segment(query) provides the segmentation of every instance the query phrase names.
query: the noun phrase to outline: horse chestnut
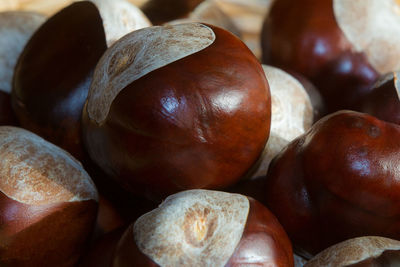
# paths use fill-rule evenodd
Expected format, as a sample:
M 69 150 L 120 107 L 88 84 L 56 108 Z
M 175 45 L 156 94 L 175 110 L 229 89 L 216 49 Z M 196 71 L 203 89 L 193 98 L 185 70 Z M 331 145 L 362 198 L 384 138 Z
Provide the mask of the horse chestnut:
M 265 185 L 265 193 L 266 205 L 277 217 L 291 238 L 296 249 L 304 256 L 309 257 L 334 244 L 350 238 L 368 235 L 377 235 L 400 240 L 400 208 L 398 204 L 400 200 L 400 173 L 398 167 L 400 163 L 399 153 L 400 147 L 400 126 L 382 121 L 366 114 L 348 111 L 341 111 L 325 117 L 318 121 L 307 133 L 291 142 L 272 162 L 269 168 Z
M 83 106 L 86 99 L 94 68 L 107 47 L 123 35 L 135 29 L 148 25 L 139 10 L 125 1 L 92 0 L 73 3 L 50 18 L 36 31 L 24 49 L 16 66 L 13 80 L 12 101 L 13 107 L 22 127 L 34 132 L 49 141 L 63 148 L 80 160 L 84 160 L 84 150 L 81 140 L 80 118 Z
M 22 129 L 3 125 L 0 129 L 0 193 L 0 266 L 74 266 L 78 260 L 92 231 L 96 216 L 98 196 L 96 189 L 92 181 L 79 162 L 66 152 L 32 133 Z
M 391 71 L 395 71 L 400 68 L 400 50 L 399 46 L 400 26 L 398 15 L 400 7 L 398 1 L 392 0 L 357 0 L 353 1 L 341 0 L 304 0 L 300 1 L 288 0 L 274 1 L 270 12 L 265 21 L 262 35 L 263 51 L 263 63 L 274 65 L 284 69 L 291 69 L 304 75 L 320 90 L 329 112 L 341 109 L 355 109 L 359 99 L 365 95 L 379 76 Z
M 113 267 L 132 266 L 245 266 L 253 265 L 264 266 L 277 266 L 288 267 L 293 266 L 293 256 L 291 244 L 285 232 L 272 213 L 257 201 L 242 195 L 214 191 L 200 190 L 189 190 L 170 196 L 156 209 L 144 215 L 128 228 L 119 242 L 115 252 Z
M 162 27 L 150 27 L 136 31 L 122 38 L 106 51 L 96 68 L 87 103 L 83 112 L 83 126 L 84 140 L 90 156 L 105 172 L 114 177 L 130 191 L 155 199 L 186 189 L 199 188 L 221 188 L 237 182 L 257 160 L 268 138 L 270 121 L 270 97 L 268 84 L 261 66 L 246 46 L 236 37 L 223 29 L 198 23 L 189 23 Z

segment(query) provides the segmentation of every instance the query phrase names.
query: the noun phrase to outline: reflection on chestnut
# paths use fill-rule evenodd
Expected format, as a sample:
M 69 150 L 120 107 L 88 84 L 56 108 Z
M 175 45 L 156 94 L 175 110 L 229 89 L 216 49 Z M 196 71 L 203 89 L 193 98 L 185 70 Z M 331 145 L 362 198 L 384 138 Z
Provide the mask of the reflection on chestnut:
M 66 152 L 32 133 L 19 128 L 4 126 L 0 128 L 0 190 L 0 266 L 75 266 L 84 249 L 93 228 L 97 210 L 98 194 L 92 181 L 79 162 Z
M 375 85 L 374 85 L 369 94 L 368 94 L 361 100 L 360 107 L 360 111 L 367 113 L 387 122 L 391 122 L 396 124 L 400 124 L 400 105 L 399 92 L 400 88 L 399 79 L 400 72 L 392 72 L 382 77 Z
M 309 257 L 334 244 L 353 237 L 368 235 L 378 235 L 396 239 L 400 239 L 400 208 L 398 204 L 400 200 L 400 173 L 398 167 L 400 163 L 399 153 L 400 147 L 400 126 L 382 121 L 365 114 L 348 111 L 341 111 L 321 119 L 305 134 L 292 142 L 273 160 L 268 171 L 265 187 L 266 204 L 276 216 L 287 232 L 293 242 L 295 249 L 305 256 Z
M 301 1 L 285 0 L 274 1 L 270 12 L 265 21 L 262 38 L 263 48 L 263 63 L 274 65 L 284 69 L 291 69 L 304 75 L 311 80 L 321 92 L 330 113 L 340 109 L 352 109 L 357 108 L 357 101 L 367 93 L 372 85 L 380 75 L 400 69 L 400 48 L 398 44 L 400 40 L 400 22 L 398 18 L 399 2 L 394 0 L 349 1 L 345 0 L 305 0 Z
M 400 241 L 376 236 L 367 236 L 365 237 L 361 237 L 348 240 L 332 246 L 323 251 L 317 255 L 306 264 L 305 267 L 326 267 L 333 266 L 356 267 L 391 267 L 400 266 Z
M 123 35 L 144 23 L 137 8 L 122 0 L 114 1 L 94 0 L 73 3 L 56 14 L 44 23 L 34 34 L 23 51 L 16 66 L 13 80 L 12 101 L 13 107 L 20 122 L 21 126 L 34 132 L 51 142 L 65 149 L 80 160 L 84 160 L 84 151 L 81 139 L 81 130 L 80 121 L 82 109 L 86 99 L 94 68 L 99 59 L 109 45 Z
M 83 126 L 84 140 L 90 156 L 101 168 L 131 191 L 155 199 L 186 189 L 199 188 L 221 188 L 237 182 L 255 162 L 259 156 L 268 138 L 270 122 L 270 97 L 268 84 L 261 66 L 245 45 L 236 37 L 223 29 L 198 23 L 150 27 L 136 31 L 122 38 L 106 51 L 96 68 L 87 103 L 83 112 Z
M 118 244 L 113 263 L 113 267 L 131 266 L 233 266 L 276 266 L 289 267 L 293 266 L 293 257 L 291 244 L 286 234 L 272 213 L 257 201 L 242 195 L 214 191 L 200 190 L 189 190 L 170 196 L 156 209 L 142 216 L 132 225 L 127 229 Z

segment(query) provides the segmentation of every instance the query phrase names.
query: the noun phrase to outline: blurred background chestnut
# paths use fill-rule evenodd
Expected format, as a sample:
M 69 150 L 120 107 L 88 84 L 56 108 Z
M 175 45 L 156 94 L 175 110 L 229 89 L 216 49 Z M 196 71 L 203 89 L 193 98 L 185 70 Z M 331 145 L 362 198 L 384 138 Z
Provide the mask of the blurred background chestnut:
M 132 192 L 156 199 L 178 191 L 193 188 L 221 188 L 237 182 L 257 160 L 268 138 L 270 121 L 270 96 L 268 84 L 261 66 L 255 57 L 237 37 L 222 29 L 197 23 L 192 23 L 160 27 L 150 27 L 136 31 L 127 35 L 105 52 L 96 69 L 86 105 L 83 112 L 83 126 L 85 143 L 90 156 L 102 169 Z
M 303 75 L 311 81 L 320 91 L 328 108 L 328 112 L 332 112 L 342 109 L 356 109 L 359 99 L 369 92 L 370 88 L 379 76 L 391 71 L 395 71 L 400 68 L 400 49 L 398 45 L 400 33 L 400 22 L 398 18 L 399 2 L 394 0 L 347 1 L 343 0 L 280 0 L 274 2 L 264 24 L 262 36 L 263 50 L 263 62 L 286 70 L 290 69 Z
M 7 12 L 0 12 L 0 93 L 0 125 L 17 125 L 17 121 L 11 106 L 11 98 L 10 94 L 11 90 L 11 83 L 15 65 L 19 56 L 28 40 L 36 29 L 44 22 L 45 18 L 44 16 L 34 12 L 28 12 L 11 11 Z

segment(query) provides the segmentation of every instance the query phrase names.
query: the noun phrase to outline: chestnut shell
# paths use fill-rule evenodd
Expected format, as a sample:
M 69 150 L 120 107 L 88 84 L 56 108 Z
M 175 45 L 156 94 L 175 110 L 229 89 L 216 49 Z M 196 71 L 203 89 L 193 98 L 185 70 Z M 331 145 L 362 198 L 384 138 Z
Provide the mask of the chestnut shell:
M 107 48 L 105 39 L 105 35 L 101 18 L 96 6 L 92 2 L 85 1 L 72 4 L 53 16 L 36 31 L 24 49 L 17 63 L 13 79 L 12 104 L 21 126 L 35 133 L 68 151 L 81 161 L 84 157 L 84 150 L 81 140 L 81 126 L 80 122 L 82 109 L 86 100 L 93 71 L 99 59 Z
M 131 83 L 116 96 L 104 123 L 98 124 L 89 117 L 86 106 L 83 113 L 83 126 L 85 143 L 91 158 L 96 162 L 102 162 L 101 167 L 133 193 L 140 194 L 152 199 L 158 199 L 185 189 L 200 188 L 222 188 L 237 182 L 259 157 L 269 135 L 271 102 L 268 84 L 261 66 L 245 45 L 238 39 L 227 31 L 210 26 L 217 37 L 214 43 L 205 49 L 160 68 Z
M 352 44 L 348 41 L 339 27 L 334 16 L 332 0 L 281 0 L 275 1 L 263 25 L 262 38 L 263 63 L 279 67 L 286 70 L 298 72 L 310 80 L 320 91 L 329 113 L 342 109 L 356 109 L 358 100 L 367 93 L 379 76 L 378 72 L 370 65 L 364 53 L 355 52 Z

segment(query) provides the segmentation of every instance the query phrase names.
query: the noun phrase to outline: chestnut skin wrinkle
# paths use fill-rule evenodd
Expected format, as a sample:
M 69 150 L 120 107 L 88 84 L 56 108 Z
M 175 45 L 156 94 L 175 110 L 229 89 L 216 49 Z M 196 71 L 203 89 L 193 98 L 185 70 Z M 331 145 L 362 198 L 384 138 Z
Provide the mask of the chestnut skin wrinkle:
M 262 38 L 263 63 L 279 67 L 285 70 L 298 72 L 310 80 L 320 91 L 329 113 L 342 109 L 355 109 L 359 98 L 366 94 L 379 76 L 378 72 L 370 65 L 364 53 L 353 52 L 353 45 L 348 41 L 339 27 L 334 16 L 332 0 L 281 0 L 275 1 L 263 25 Z
M 208 26 L 215 32 L 216 40 L 207 48 L 155 70 L 131 83 L 118 94 L 112 103 L 108 114 L 104 122 L 98 124 L 89 117 L 86 104 L 83 113 L 83 121 L 84 140 L 89 153 L 95 162 L 105 162 L 101 167 L 133 193 L 143 195 L 150 199 L 156 200 L 179 191 L 195 188 L 222 188 L 237 182 L 255 162 L 259 156 L 268 138 L 271 114 L 271 102 L 268 84 L 261 66 L 255 57 L 239 39 L 228 32 L 219 28 Z
M 244 231 L 241 239 L 233 254 L 230 258 L 225 267 L 235 267 L 252 265 L 263 266 L 290 267 L 294 266 L 292 246 L 290 241 L 281 225 L 272 213 L 260 203 L 252 198 L 248 198 L 250 203 L 250 208 Z M 144 267 L 157 267 L 157 264 L 139 250 L 134 240 L 133 230 L 131 225 L 120 240 L 115 255 L 113 267 L 143 266 Z M 269 248 L 264 250 L 262 248 Z
M 369 235 L 388 237 L 394 239 L 400 239 L 400 209 L 398 205 L 400 198 L 399 170 L 400 126 L 382 121 L 368 115 L 350 111 L 341 111 L 325 117 L 318 121 L 307 133 L 291 142 L 271 163 L 266 179 L 265 188 L 265 199 L 267 207 L 274 213 L 287 232 L 298 252 L 308 258 L 333 244 L 355 237 Z
M 84 158 L 84 149 L 81 140 L 81 117 L 82 109 L 86 100 L 93 72 L 98 60 L 107 48 L 101 17 L 95 5 L 87 1 L 75 3 L 67 7 L 52 17 L 39 28 L 34 34 L 23 51 L 17 63 L 13 79 L 12 104 L 21 126 L 35 133 L 66 150 L 82 162 Z

